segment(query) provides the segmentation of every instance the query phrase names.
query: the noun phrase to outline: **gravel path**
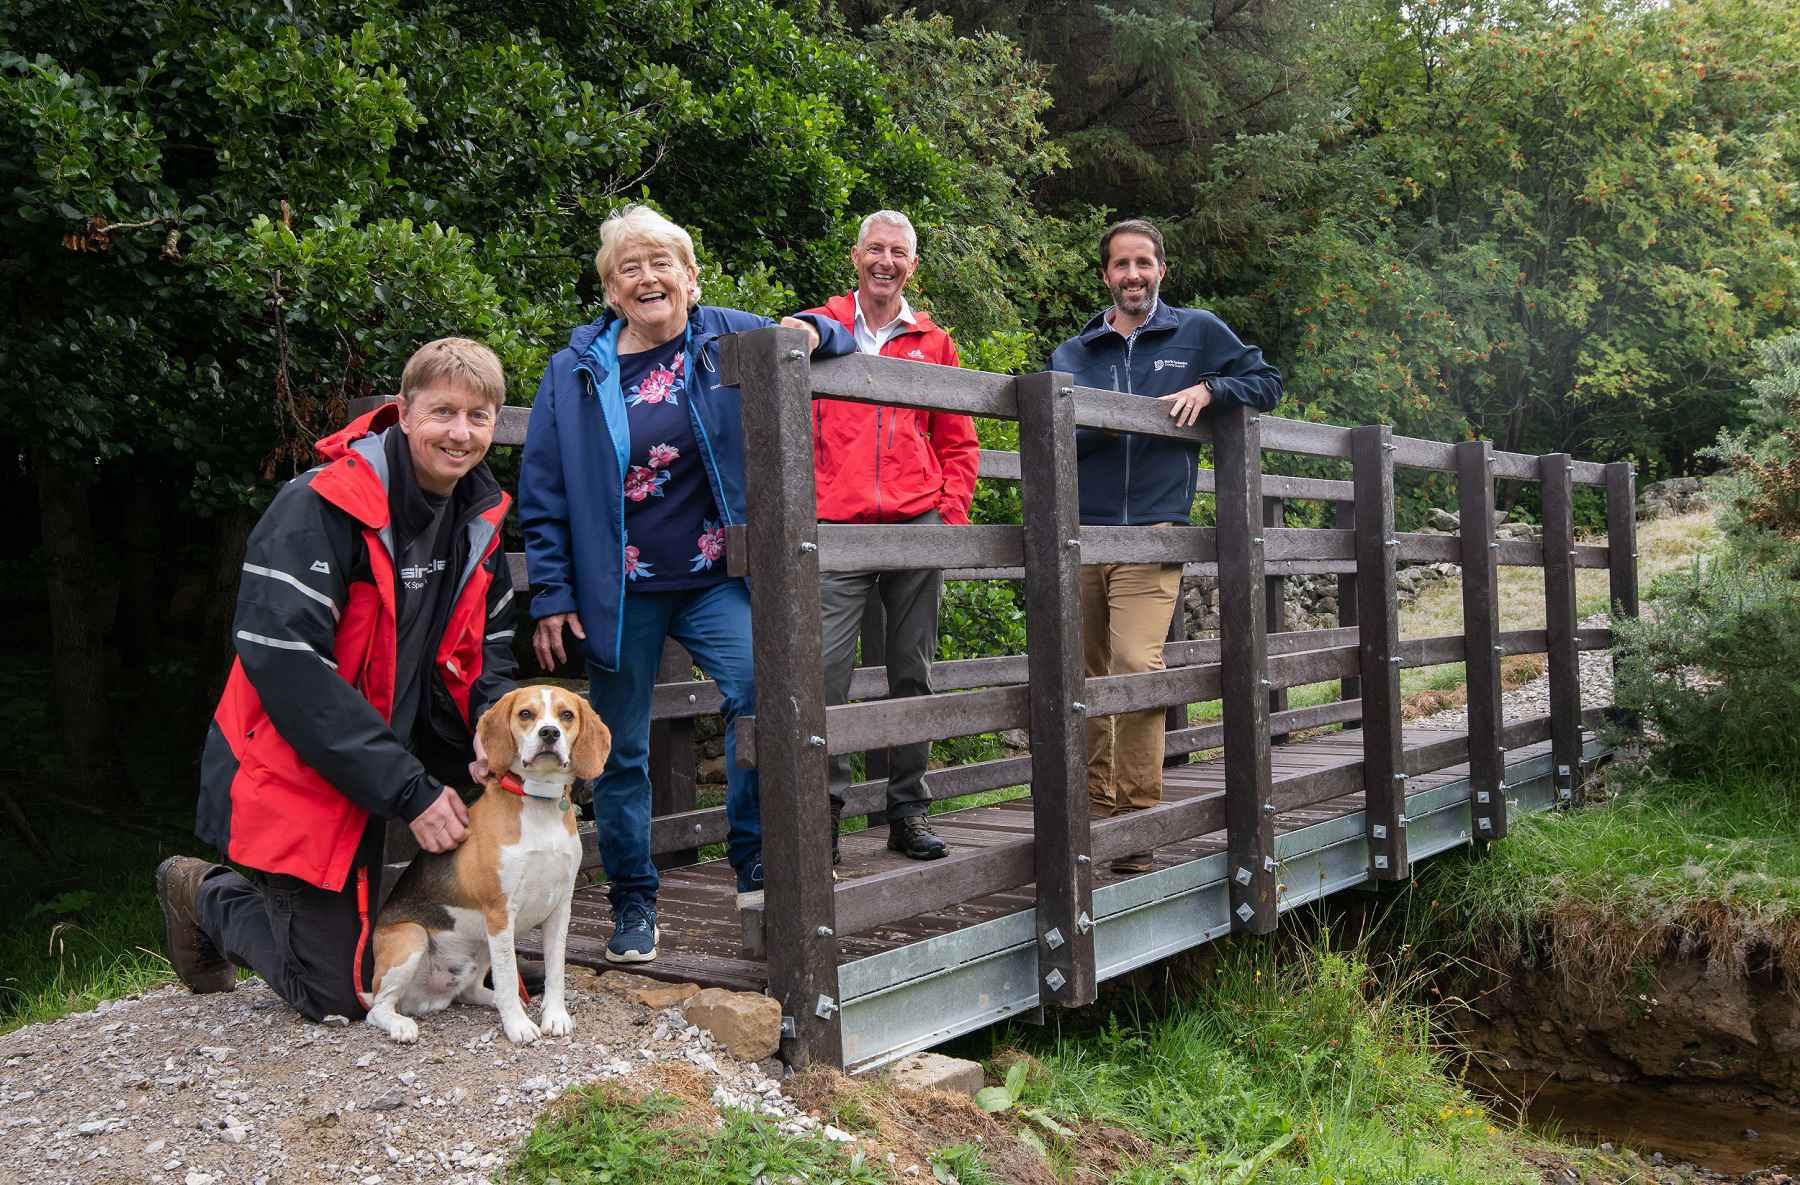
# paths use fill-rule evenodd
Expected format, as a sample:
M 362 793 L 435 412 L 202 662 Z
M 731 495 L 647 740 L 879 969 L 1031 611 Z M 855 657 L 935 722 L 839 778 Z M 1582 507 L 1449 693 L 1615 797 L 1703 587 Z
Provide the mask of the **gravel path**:
M 1582 708 L 1586 709 L 1610 705 L 1613 701 L 1612 652 L 1607 651 L 1580 651 L 1577 656 Z M 1549 676 L 1545 675 L 1502 695 L 1503 722 L 1509 723 L 1546 716 L 1550 710 Z M 1409 727 L 1463 730 L 1467 728 L 1467 707 L 1456 707 L 1407 722 Z M 1609 620 L 1606 614 L 1598 614 L 1581 621 L 1578 628 L 1604 628 Z
M 734 1060 L 674 1011 L 657 1012 L 600 988 L 591 973 L 571 977 L 569 1003 L 576 1033 L 516 1048 L 501 1035 L 492 1009 L 456 1007 L 423 1021 L 417 1045 L 397 1045 L 366 1024 L 311 1024 L 288 1009 L 260 980 L 246 980 L 231 994 L 195 996 L 174 985 L 0 1037 L 0 1181 L 102 1185 L 129 1181 L 191 1185 L 322 1182 L 376 1185 L 421 1181 L 459 1185 L 490 1180 L 548 1103 L 571 1086 L 626 1075 L 664 1081 L 671 1075 L 721 1105 L 754 1105 L 803 1129 L 819 1122 L 796 1111 L 762 1067 Z

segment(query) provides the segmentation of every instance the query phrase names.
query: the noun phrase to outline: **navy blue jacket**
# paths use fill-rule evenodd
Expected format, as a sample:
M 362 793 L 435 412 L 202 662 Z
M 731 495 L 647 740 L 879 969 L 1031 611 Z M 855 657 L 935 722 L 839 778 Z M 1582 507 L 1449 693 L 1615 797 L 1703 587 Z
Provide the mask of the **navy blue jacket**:
M 617 340 L 625 323 L 610 312 L 572 331 L 569 347 L 553 355 L 540 383 L 530 415 L 519 477 L 519 505 L 534 620 L 571 611 L 580 614 L 589 659 L 608 672 L 618 669 L 625 589 L 623 481 L 628 468 L 629 423 L 617 375 Z M 719 338 L 776 324 L 763 316 L 715 306 L 696 306 L 690 313 L 685 343 L 688 409 L 715 504 L 727 524 L 746 521 L 744 442 L 739 388 L 719 384 Z M 821 337 L 815 358 L 853 353 L 855 338 L 831 317 L 804 315 Z
M 1211 409 L 1241 403 L 1267 412 L 1278 403 L 1283 387 L 1280 372 L 1265 362 L 1259 348 L 1244 344 L 1222 320 L 1206 310 L 1175 308 L 1160 302 L 1130 341 L 1112 329 L 1103 313 L 1094 317 L 1078 335 L 1064 342 L 1052 355 L 1051 370 L 1071 373 L 1077 385 L 1155 397 L 1169 395 L 1205 379 L 1212 393 Z M 1189 521 L 1195 493 L 1198 447 L 1169 439 L 1097 429 L 1077 429 L 1080 522 L 1095 525 L 1122 525 Z

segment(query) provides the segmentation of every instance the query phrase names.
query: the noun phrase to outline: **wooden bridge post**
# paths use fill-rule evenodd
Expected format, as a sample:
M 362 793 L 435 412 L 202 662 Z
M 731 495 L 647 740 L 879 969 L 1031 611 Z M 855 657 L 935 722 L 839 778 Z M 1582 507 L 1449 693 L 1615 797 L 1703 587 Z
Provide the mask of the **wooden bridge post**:
M 1507 806 L 1505 796 L 1501 666 L 1497 578 L 1498 560 L 1494 518 L 1495 497 L 1491 441 L 1467 441 L 1456 445 L 1467 697 L 1467 734 L 1469 750 L 1471 834 L 1475 840 L 1497 840 L 1507 832 Z
M 1572 803 L 1579 778 L 1581 751 L 1581 696 L 1575 634 L 1577 628 L 1572 505 L 1572 466 L 1569 454 L 1548 454 L 1539 458 L 1542 498 L 1543 548 L 1553 773 L 1559 802 Z
M 1216 474 L 1216 547 L 1219 579 L 1228 873 L 1234 932 L 1270 933 L 1278 924 L 1270 736 L 1260 416 L 1242 405 L 1225 409 L 1213 418 Z
M 1081 561 L 1072 376 L 1042 371 L 1016 379 L 1021 470 L 1032 475 L 1021 490 L 1028 646 L 1029 724 L 1036 885 L 1037 989 L 1040 1002 L 1074 1007 L 1094 1002 L 1097 992 L 1092 913 L 1092 871 L 1079 567 Z
M 1337 576 L 1338 628 L 1356 627 L 1358 623 L 1357 579 L 1355 573 L 1342 573 Z M 1340 530 L 1353 530 L 1355 526 L 1355 503 L 1351 501 L 1333 503 L 1333 528 Z M 1362 693 L 1362 680 L 1358 677 L 1346 676 L 1340 679 L 1339 698 L 1345 700 L 1359 699 Z M 1360 720 L 1346 721 L 1343 726 L 1346 731 L 1360 728 Z
M 1635 527 L 1635 475 L 1631 462 L 1618 462 L 1606 465 L 1606 494 L 1609 571 L 1609 600 L 1614 617 L 1635 617 L 1639 615 L 1638 549 Z M 1639 723 L 1633 715 L 1619 712 L 1614 721 L 1623 727 L 1635 730 Z M 1613 663 L 1616 677 L 1617 651 L 1615 646 Z
M 1388 426 L 1378 425 L 1350 429 L 1354 475 L 1360 664 L 1362 673 L 1363 780 L 1372 879 L 1404 880 L 1410 872 L 1406 836 L 1404 757 L 1400 693 L 1399 624 L 1396 578 L 1397 542 L 1394 525 L 1394 446 Z
M 1037 864 L 1037 999 L 1066 1007 L 1093 1003 L 1099 983 L 1094 972 L 1094 867 L 1087 801 L 1087 710 L 1082 669 L 1082 587 L 1080 579 L 1082 525 L 1075 483 L 1075 391 L 1072 376 L 1046 371 L 1019 377 L 1019 467 L 1032 477 L 1020 492 L 1024 528 L 1024 624 L 1031 691 L 1031 831 Z
M 1266 628 L 1269 633 L 1285 633 L 1289 627 L 1286 614 L 1286 597 L 1287 579 L 1283 576 L 1265 576 L 1265 612 Z M 1285 525 L 1285 500 L 1280 497 L 1263 497 L 1263 527 L 1280 528 Z M 1288 710 L 1290 692 L 1284 687 L 1269 691 L 1269 710 L 1271 715 Z M 1281 744 L 1288 740 L 1288 734 L 1283 731 L 1271 735 L 1272 743 Z
M 652 789 L 652 815 L 661 816 L 693 810 L 696 802 L 697 776 L 694 737 L 694 720 L 690 718 L 653 721 L 650 734 L 649 773 Z M 693 679 L 693 663 L 686 650 L 672 639 L 666 643 L 657 679 L 659 683 L 686 682 Z M 690 865 L 697 861 L 698 849 L 688 848 L 664 853 L 655 861 L 660 869 Z
M 760 690 L 755 735 L 762 804 L 768 992 L 782 1003 L 785 1060 L 797 1068 L 814 1063 L 843 1065 L 828 808 L 819 569 L 811 433 L 811 384 L 805 334 L 793 328 L 771 327 L 724 338 L 724 372 L 735 376 L 743 394 L 747 479 L 749 548 L 757 563 L 751 589 L 755 683 Z

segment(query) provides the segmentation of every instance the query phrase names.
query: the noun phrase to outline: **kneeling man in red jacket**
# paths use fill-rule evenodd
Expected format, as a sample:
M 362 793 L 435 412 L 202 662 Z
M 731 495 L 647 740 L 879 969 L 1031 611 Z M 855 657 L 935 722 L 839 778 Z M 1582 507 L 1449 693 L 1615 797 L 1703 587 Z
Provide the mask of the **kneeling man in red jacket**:
M 171 964 L 193 992 L 231 991 L 238 966 L 250 968 L 307 1018 L 362 1016 L 356 992 L 371 982 L 370 914 L 377 903 L 386 820 L 404 819 L 423 850 L 448 852 L 464 839 L 468 813 L 449 781 L 479 773 L 473 726 L 484 711 L 515 685 L 511 647 L 515 605 L 499 537 L 510 501 L 484 463 L 506 389 L 500 361 L 485 345 L 448 337 L 423 346 L 404 367 L 398 397 L 317 444 L 324 463 L 283 486 L 249 537 L 233 626 L 235 661 L 203 751 L 196 834 L 253 875 L 190 857 L 170 857 L 155 873 Z
M 818 521 L 833 523 L 968 523 L 979 463 L 979 444 L 970 416 L 833 400 L 817 400 L 815 407 L 814 448 Z M 871 594 L 878 596 L 885 615 L 885 660 L 890 698 L 929 694 L 943 579 L 940 569 L 821 574 L 826 704 L 846 703 L 860 623 Z M 859 352 L 952 366 L 960 364 L 954 342 L 926 314 L 911 307 L 903 291 L 918 266 L 916 233 L 905 214 L 883 209 L 863 219 L 852 258 L 859 286 L 812 312 L 831 316 L 853 332 Z M 917 860 L 944 856 L 947 847 L 925 821 L 931 794 L 923 781 L 929 755 L 929 741 L 890 749 L 887 787 L 888 847 Z M 852 775 L 847 755 L 830 760 L 834 864 L 840 859 L 836 830 Z

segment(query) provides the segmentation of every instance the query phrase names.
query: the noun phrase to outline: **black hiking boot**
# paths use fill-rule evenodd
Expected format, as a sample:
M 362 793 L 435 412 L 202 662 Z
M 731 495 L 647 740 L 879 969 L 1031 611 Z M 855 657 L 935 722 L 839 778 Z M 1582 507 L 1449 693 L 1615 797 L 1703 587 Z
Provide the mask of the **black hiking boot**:
M 915 860 L 931 860 L 943 857 L 947 852 L 947 844 L 931 830 L 924 815 L 916 815 L 889 820 L 888 848 Z

